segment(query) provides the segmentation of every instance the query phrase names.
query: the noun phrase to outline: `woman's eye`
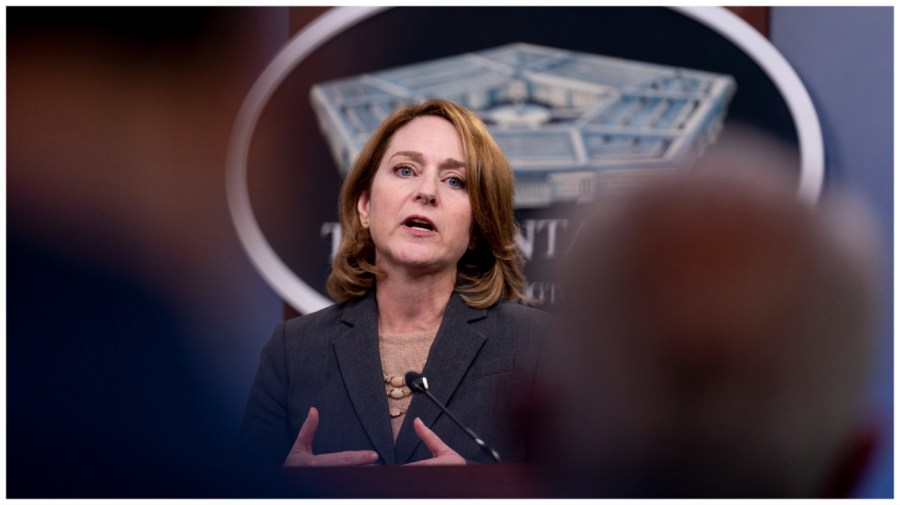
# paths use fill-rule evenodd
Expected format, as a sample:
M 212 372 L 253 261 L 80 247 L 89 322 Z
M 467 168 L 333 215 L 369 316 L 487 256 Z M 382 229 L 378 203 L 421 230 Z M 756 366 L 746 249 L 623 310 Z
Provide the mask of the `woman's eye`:
M 455 188 L 462 189 L 466 187 L 466 184 L 464 180 L 458 177 L 454 176 L 447 179 L 447 183 L 450 187 Z
M 407 166 L 400 166 L 395 169 L 395 172 L 402 177 L 410 177 L 414 175 L 414 172 L 412 168 Z

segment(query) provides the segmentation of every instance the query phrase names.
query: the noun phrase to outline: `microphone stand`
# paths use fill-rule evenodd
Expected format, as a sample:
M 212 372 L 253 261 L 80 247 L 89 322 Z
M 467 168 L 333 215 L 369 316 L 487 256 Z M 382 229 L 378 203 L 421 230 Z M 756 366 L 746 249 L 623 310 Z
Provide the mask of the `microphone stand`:
M 413 392 L 424 394 L 461 428 L 464 432 L 472 438 L 475 443 L 497 463 L 501 462 L 499 454 L 492 448 L 472 430 L 466 426 L 446 407 L 429 391 L 427 380 L 424 376 L 415 372 L 408 372 L 405 376 L 405 380 L 407 384 Z

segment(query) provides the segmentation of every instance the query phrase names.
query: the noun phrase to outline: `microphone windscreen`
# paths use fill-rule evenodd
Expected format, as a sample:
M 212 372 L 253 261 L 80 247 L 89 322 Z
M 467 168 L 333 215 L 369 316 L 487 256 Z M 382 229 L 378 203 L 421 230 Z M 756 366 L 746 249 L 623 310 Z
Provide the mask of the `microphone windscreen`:
M 413 391 L 419 393 L 425 392 L 428 388 L 427 381 L 423 375 L 414 371 L 410 371 L 405 374 L 405 381 L 408 387 Z

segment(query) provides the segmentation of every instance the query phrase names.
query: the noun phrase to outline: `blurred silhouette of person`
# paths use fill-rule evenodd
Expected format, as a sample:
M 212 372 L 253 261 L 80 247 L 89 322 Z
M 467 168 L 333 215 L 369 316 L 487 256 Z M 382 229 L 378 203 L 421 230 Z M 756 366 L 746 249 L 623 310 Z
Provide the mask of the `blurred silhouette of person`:
M 545 456 L 558 495 L 600 497 L 718 497 L 727 498 L 847 496 L 874 441 L 860 402 L 872 352 L 877 241 L 865 206 L 829 193 L 815 206 L 796 197 L 777 147 L 751 135 L 738 143 L 707 154 L 694 169 L 667 173 L 624 195 L 606 198 L 585 212 L 586 222 L 561 273 L 563 301 L 559 307 L 552 380 L 544 384 L 543 410 L 551 413 Z
M 260 14 L 209 9 L 10 8 L 8 12 L 8 85 L 6 379 L 6 491 L 9 498 L 116 498 L 207 497 L 278 494 L 280 488 L 242 481 L 230 462 L 233 433 L 224 434 L 222 411 L 205 368 L 212 359 L 196 360 L 196 340 L 220 329 L 223 321 L 197 316 L 197 305 L 213 291 L 199 272 L 216 270 L 215 295 L 223 292 L 216 253 L 224 249 L 221 229 L 231 233 L 224 206 L 220 156 L 225 149 L 234 111 L 229 110 L 241 73 L 232 48 L 250 51 L 254 43 L 241 43 L 242 30 L 254 28 Z M 213 212 L 221 199 L 223 212 Z

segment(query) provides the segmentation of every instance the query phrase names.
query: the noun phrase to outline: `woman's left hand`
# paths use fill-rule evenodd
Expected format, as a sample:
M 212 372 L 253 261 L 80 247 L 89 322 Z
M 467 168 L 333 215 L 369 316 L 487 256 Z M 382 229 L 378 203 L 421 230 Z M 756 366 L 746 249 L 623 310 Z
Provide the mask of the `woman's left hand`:
M 410 463 L 407 465 L 466 465 L 465 459 L 443 442 L 434 432 L 424 425 L 420 418 L 416 418 L 413 423 L 416 433 L 432 453 L 432 458 Z

